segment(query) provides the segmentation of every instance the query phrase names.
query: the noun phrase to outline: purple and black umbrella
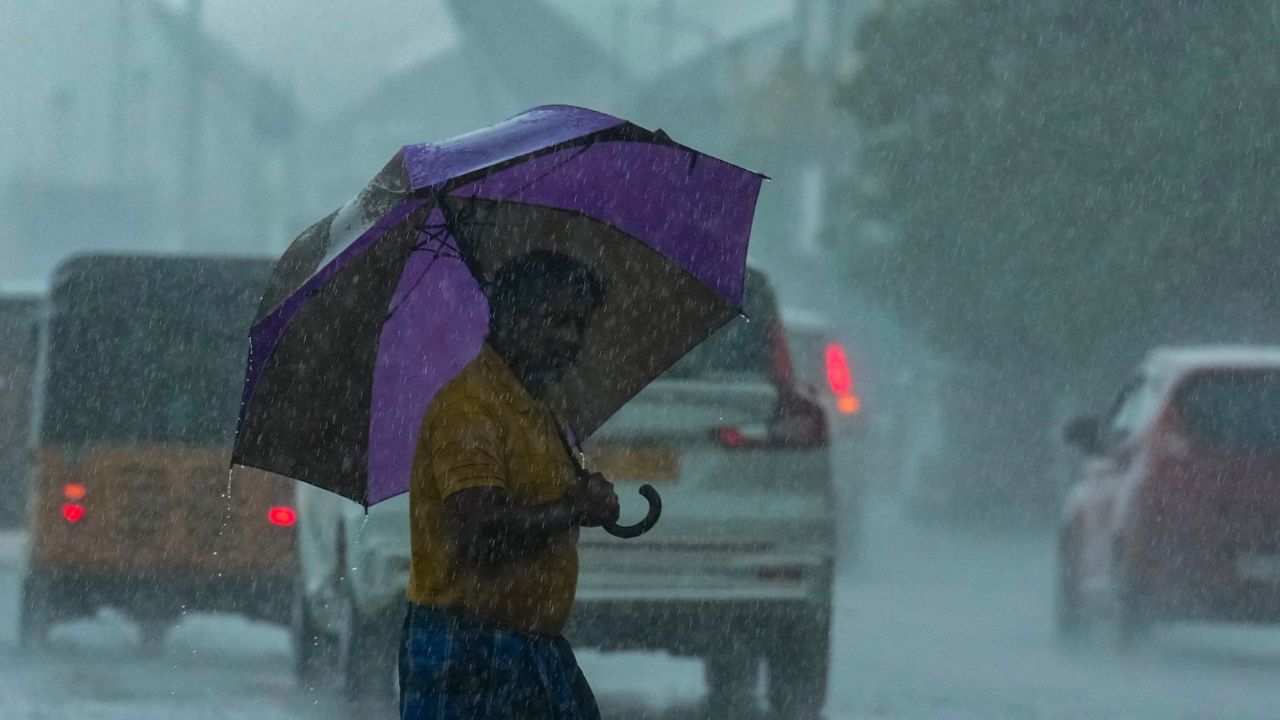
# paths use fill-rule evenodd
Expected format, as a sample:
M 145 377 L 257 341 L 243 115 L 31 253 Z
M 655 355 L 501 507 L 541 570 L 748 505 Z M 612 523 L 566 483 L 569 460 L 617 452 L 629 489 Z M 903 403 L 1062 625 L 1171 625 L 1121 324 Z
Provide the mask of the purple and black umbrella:
M 439 143 L 405 146 L 355 199 L 300 234 L 275 266 L 254 324 L 233 462 L 274 472 L 330 490 L 367 506 L 407 491 L 420 422 L 433 395 L 479 353 L 487 332 L 488 310 L 482 284 L 507 260 L 535 249 L 549 249 L 579 258 L 607 280 L 609 292 L 589 327 L 578 363 L 549 395 L 558 415 L 576 438 L 586 438 L 649 382 L 740 311 L 748 241 L 761 176 L 676 143 L 660 131 L 652 132 L 615 117 L 576 107 L 550 106 L 531 110 L 492 127 Z

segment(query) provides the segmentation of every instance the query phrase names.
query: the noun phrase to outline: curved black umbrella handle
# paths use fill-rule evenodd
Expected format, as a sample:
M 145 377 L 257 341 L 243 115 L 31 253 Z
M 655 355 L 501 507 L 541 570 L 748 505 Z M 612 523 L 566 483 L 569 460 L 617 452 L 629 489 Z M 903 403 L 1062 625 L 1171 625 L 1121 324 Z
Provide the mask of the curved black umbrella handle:
M 605 531 L 618 538 L 629 539 L 639 537 L 653 528 L 659 520 L 662 510 L 662 501 L 657 491 L 650 484 L 644 484 L 639 489 L 639 493 L 650 503 L 646 516 L 636 524 L 624 526 L 617 523 L 610 523 L 602 526 Z

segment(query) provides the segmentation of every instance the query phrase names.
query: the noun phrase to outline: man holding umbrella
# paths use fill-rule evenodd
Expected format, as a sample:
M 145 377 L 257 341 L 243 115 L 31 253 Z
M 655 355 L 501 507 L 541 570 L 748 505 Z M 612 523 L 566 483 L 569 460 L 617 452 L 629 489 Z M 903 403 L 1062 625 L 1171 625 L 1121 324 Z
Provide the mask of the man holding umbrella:
M 425 415 L 410 483 L 412 562 L 408 593 L 409 607 L 399 654 L 402 718 L 599 718 L 595 701 L 561 632 L 568 621 L 577 585 L 577 529 L 616 522 L 620 505 L 610 483 L 598 474 L 578 476 L 562 439 L 562 429 L 539 396 L 575 362 L 591 315 L 603 300 L 604 286 L 588 267 L 565 255 L 536 250 L 505 263 L 485 289 L 490 308 L 490 333 L 482 353 L 436 395 Z
M 653 487 L 639 488 L 650 504 L 648 517 L 634 527 L 617 525 L 618 500 L 605 478 L 587 473 L 575 447 L 684 354 L 741 312 L 751 220 L 763 176 L 683 146 L 666 135 L 584 107 L 544 106 L 445 142 L 404 146 L 355 198 L 303 232 L 280 257 L 252 325 L 233 463 L 296 478 L 368 507 L 411 490 L 412 557 L 405 639 L 400 651 L 404 718 L 595 718 L 599 712 L 561 634 L 576 592 L 578 528 L 598 525 L 617 537 L 635 537 L 653 528 L 662 506 Z

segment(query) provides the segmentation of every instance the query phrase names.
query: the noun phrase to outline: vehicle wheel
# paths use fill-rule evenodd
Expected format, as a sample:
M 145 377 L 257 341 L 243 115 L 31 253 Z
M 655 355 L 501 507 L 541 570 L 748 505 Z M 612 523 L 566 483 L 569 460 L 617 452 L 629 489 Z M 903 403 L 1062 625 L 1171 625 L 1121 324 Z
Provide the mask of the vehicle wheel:
M 1055 616 L 1055 628 L 1060 639 L 1068 641 L 1078 640 L 1084 633 L 1086 626 L 1084 609 L 1079 586 L 1075 561 L 1069 549 L 1065 547 L 1058 552 L 1058 569 L 1055 586 L 1054 606 Z
M 315 688 L 322 682 L 324 673 L 334 660 L 335 638 L 329 633 L 320 628 L 307 602 L 300 580 L 294 591 L 291 604 L 290 623 L 294 653 L 294 664 L 296 681 L 299 687 Z
M 740 720 L 757 714 L 757 699 L 755 693 L 758 677 L 759 659 L 750 649 L 738 646 L 732 646 L 709 654 L 704 659 L 704 669 L 707 687 L 707 717 L 713 720 Z
M 34 650 L 45 643 L 53 617 L 53 603 L 52 582 L 48 575 L 38 568 L 33 566 L 28 571 L 24 579 L 20 609 L 19 626 L 19 646 L 25 650 Z
M 396 685 L 396 642 L 388 624 L 379 616 L 370 618 L 362 615 L 349 590 L 341 595 L 339 611 L 340 623 L 337 645 L 338 661 L 345 697 L 352 702 L 390 702 L 399 695 Z
M 783 625 L 783 632 L 764 650 L 768 669 L 768 696 L 772 717 L 788 720 L 815 720 L 820 717 L 826 699 L 828 680 L 830 644 L 830 608 L 816 608 Z

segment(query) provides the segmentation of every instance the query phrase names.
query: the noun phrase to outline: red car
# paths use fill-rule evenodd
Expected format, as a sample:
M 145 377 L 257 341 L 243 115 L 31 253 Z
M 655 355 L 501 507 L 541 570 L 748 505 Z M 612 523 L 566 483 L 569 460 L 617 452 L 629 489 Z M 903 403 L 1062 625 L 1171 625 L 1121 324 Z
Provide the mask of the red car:
M 1078 481 L 1067 499 L 1059 540 L 1059 576 L 1056 617 L 1059 630 L 1066 636 L 1078 634 L 1091 619 L 1104 618 L 1113 624 L 1122 647 L 1133 642 L 1155 623 L 1188 620 L 1266 623 L 1280 622 L 1280 348 L 1189 348 L 1155 350 L 1120 394 L 1106 418 L 1080 418 L 1067 426 L 1067 440 L 1086 452 Z

